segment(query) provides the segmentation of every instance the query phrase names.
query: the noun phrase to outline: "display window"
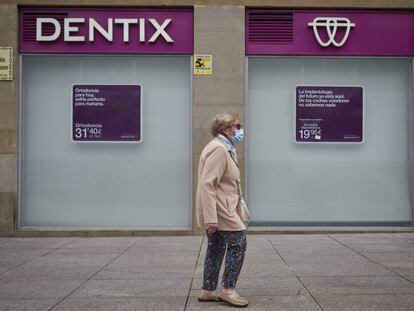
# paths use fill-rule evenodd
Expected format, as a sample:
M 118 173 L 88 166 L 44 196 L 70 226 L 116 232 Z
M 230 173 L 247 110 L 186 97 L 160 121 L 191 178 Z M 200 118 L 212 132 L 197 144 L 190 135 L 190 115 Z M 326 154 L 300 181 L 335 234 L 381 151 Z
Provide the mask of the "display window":
M 253 225 L 404 225 L 412 225 L 413 218 L 412 195 L 412 130 L 413 96 L 414 14 L 405 12 L 319 11 L 252 10 L 246 10 L 246 48 L 248 72 L 247 87 L 247 188 L 248 204 L 251 209 Z M 373 25 L 381 25 L 381 34 Z
M 192 10 L 128 9 L 87 9 L 23 8 L 20 13 L 21 23 L 20 59 L 21 63 L 20 119 L 20 227 L 129 228 L 191 228 L 192 116 L 191 79 L 192 47 Z M 37 26 L 35 33 L 28 31 Z

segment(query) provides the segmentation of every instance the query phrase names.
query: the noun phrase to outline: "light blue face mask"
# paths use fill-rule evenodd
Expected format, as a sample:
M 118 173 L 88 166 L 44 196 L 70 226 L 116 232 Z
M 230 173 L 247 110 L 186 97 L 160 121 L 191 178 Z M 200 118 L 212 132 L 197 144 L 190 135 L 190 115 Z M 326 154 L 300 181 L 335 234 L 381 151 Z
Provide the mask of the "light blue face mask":
M 235 134 L 231 139 L 234 144 L 240 143 L 244 138 L 244 129 L 239 129 L 241 130 L 235 130 Z

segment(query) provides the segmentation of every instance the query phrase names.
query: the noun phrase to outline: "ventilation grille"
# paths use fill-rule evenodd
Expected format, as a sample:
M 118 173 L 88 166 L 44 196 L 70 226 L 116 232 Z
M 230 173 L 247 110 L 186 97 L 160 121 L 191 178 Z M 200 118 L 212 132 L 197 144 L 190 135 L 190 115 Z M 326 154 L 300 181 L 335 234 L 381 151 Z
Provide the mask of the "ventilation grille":
M 252 43 L 265 43 L 288 44 L 293 43 L 293 12 L 257 11 L 250 11 L 248 14 L 248 41 Z
M 62 31 L 63 27 L 64 20 L 68 15 L 68 13 L 56 12 L 39 13 L 37 12 L 24 12 L 23 15 L 22 29 L 23 37 L 23 42 L 32 43 L 36 42 L 36 18 L 53 18 L 57 20 L 61 26 Z M 43 25 L 42 34 L 45 35 L 49 35 L 53 34 L 55 30 L 53 25 L 47 23 Z M 63 40 L 63 30 L 57 40 L 58 41 Z

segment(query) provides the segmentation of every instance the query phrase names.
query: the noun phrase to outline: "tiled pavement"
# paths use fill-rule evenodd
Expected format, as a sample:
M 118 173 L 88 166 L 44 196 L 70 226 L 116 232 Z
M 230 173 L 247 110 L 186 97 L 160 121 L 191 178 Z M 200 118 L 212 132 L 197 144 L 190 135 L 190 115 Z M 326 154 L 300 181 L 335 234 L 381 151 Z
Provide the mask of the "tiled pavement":
M 193 310 L 231 310 L 232 308 L 221 303 L 198 303 L 197 296 L 202 280 L 202 269 L 205 252 L 205 239 L 196 236 L 190 237 L 62 238 L 0 238 L 0 310 Z M 356 234 L 248 235 L 248 248 L 245 262 L 238 285 L 238 292 L 250 300 L 249 310 L 374 310 L 414 310 L 414 233 Z

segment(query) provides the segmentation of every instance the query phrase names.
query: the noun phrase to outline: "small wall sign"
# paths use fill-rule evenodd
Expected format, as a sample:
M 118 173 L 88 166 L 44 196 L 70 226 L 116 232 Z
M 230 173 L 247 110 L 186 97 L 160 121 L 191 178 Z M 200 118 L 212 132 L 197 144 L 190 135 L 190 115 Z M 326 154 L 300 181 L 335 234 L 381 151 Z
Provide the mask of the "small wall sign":
M 212 73 L 213 66 L 212 59 L 212 55 L 201 55 L 198 54 L 194 55 L 194 74 L 199 75 L 211 75 Z
M 0 47 L 0 80 L 12 80 L 13 74 L 13 48 L 11 47 Z

